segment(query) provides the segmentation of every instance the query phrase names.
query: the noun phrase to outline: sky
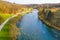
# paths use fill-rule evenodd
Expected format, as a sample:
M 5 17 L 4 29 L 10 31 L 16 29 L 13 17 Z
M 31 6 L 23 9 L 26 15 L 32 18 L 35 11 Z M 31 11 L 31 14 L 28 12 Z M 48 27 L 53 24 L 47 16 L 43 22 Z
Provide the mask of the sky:
M 20 4 L 39 4 L 50 3 L 60 3 L 60 0 L 5 0 L 13 3 L 14 2 Z

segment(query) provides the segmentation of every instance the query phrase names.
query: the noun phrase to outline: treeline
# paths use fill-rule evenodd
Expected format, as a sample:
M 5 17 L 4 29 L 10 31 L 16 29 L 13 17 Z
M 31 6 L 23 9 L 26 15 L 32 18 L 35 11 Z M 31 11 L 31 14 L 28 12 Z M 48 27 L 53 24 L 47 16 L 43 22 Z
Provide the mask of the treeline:
M 41 6 L 45 8 L 49 7 L 50 8 L 59 8 L 60 7 L 60 3 L 52 4 L 54 3 L 50 4 L 42 4 L 39 6 Z
M 22 5 L 13 3 L 8 2 L 4 1 L 0 1 L 0 13 L 15 13 L 19 10 L 21 9 Z

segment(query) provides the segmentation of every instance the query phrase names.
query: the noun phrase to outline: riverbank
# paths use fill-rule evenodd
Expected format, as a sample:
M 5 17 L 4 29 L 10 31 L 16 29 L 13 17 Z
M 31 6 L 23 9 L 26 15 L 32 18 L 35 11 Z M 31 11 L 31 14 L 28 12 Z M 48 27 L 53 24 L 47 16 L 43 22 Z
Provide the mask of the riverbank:
M 11 39 L 10 35 L 9 31 L 10 32 L 11 25 L 9 23 L 11 22 L 8 22 L 3 28 L 0 32 L 0 40 L 9 40 L 7 39 L 11 40 L 10 37 Z M 14 15 L 15 14 L 11 14 L 5 13 L 7 14 L 0 13 L 0 24 L 1 24 L 8 18 Z
M 23 16 L 19 15 L 18 16 L 8 21 L 5 25 L 0 32 L 0 40 L 16 40 L 18 35 L 18 30 L 19 30 L 16 25 L 17 25 L 17 23 L 22 17 Z
M 24 10 L 24 11 L 19 13 L 19 15 L 8 21 L 4 26 L 0 32 L 0 40 L 16 40 L 19 34 L 19 27 L 18 29 L 17 24 L 21 19 L 24 15 L 32 11 L 32 9 L 27 9 L 29 10 Z M 3 14 L 3 16 L 1 17 L 1 21 L 3 22 L 0 22 L 0 24 L 4 22 L 5 20 L 12 16 L 16 15 L 18 14 L 10 15 L 11 16 Z M 0 17 L 1 15 L 2 15 L 1 13 Z
M 18 29 L 17 24 L 25 14 L 21 14 L 19 15 L 16 17 L 15 17 L 7 22 L 0 32 L 0 40 L 16 40 L 19 34 L 19 27 Z
M 22 17 L 23 16 L 19 15 L 18 16 L 9 21 L 9 23 L 11 26 L 10 33 L 9 31 L 10 35 L 10 36 L 12 40 L 16 40 L 19 34 L 18 30 L 19 32 L 19 28 L 17 26 L 18 21 L 19 23 L 19 19 L 20 21 Z
M 43 21 L 44 23 L 50 27 L 55 29 L 60 30 L 60 28 L 57 27 L 46 20 L 44 19 L 43 15 L 39 15 L 39 19 Z
M 13 14 L 5 13 L 7 14 L 3 13 L 5 14 L 1 13 L 0 14 L 0 24 L 2 24 L 5 20 L 14 15 L 15 14 Z

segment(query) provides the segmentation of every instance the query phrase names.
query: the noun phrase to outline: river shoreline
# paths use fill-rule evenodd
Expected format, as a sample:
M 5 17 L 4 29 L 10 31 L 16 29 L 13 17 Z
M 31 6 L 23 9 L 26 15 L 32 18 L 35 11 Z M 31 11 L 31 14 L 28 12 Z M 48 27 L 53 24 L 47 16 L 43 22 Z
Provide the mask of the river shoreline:
M 38 18 L 44 23 L 51 28 L 58 30 L 60 30 L 60 28 L 59 28 L 54 25 L 53 25 L 44 19 L 42 15 L 39 15 Z
M 21 17 L 20 15 L 16 17 L 9 21 L 9 25 L 11 25 L 10 31 L 9 32 L 12 39 L 12 40 L 16 40 L 19 34 L 18 30 L 19 32 L 19 28 L 17 27 L 17 23 L 18 23 L 20 19 L 21 21 L 22 15 Z

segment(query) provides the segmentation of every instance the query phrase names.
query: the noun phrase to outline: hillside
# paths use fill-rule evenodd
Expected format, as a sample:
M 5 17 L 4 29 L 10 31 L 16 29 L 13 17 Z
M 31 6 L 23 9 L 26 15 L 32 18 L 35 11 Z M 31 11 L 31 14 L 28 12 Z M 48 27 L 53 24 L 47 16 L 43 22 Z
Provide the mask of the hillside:
M 4 13 L 4 12 L 8 12 L 11 13 L 21 9 L 23 7 L 29 7 L 39 9 L 39 7 L 41 7 L 48 8 L 46 7 L 51 8 L 59 8 L 60 7 L 60 3 L 54 4 L 31 4 L 27 5 L 29 4 L 23 4 L 25 5 L 21 4 L 12 3 L 5 1 L 0 1 L 0 11 Z
M 16 13 L 19 9 L 20 11 L 23 6 L 19 4 L 12 3 L 4 1 L 0 1 L 0 13 Z
M 46 24 L 50 27 L 54 28 L 58 30 L 60 30 L 60 8 L 56 9 L 58 8 L 54 8 L 52 7 L 51 9 L 41 8 L 43 9 L 39 8 L 42 10 L 39 10 L 38 16 L 39 14 L 39 19 L 40 19 Z M 54 10 L 56 11 L 53 11 Z
M 53 4 L 43 4 L 40 6 L 47 7 L 48 6 L 50 8 L 55 7 L 56 8 L 60 7 L 60 3 L 57 3 Z

